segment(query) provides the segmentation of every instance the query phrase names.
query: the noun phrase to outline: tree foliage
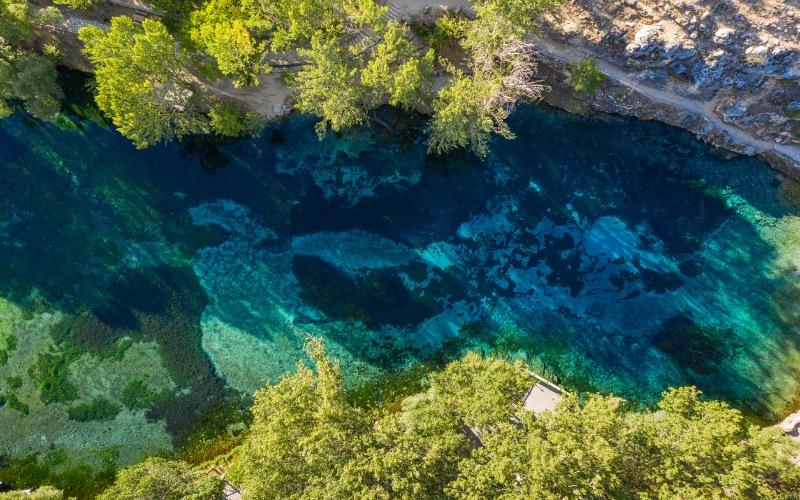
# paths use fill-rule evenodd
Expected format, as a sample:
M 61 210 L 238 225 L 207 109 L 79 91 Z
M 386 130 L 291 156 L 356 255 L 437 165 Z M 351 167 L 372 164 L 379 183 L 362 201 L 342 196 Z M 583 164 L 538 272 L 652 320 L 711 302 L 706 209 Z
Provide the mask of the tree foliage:
M 448 86 L 441 90 L 433 105 L 434 111 L 430 125 L 429 151 L 443 154 L 453 149 L 464 148 L 479 156 L 486 156 L 493 133 L 509 139 L 514 137 L 505 121 L 520 100 L 538 100 L 545 89 L 536 79 L 536 54 L 532 45 L 525 37 L 536 16 L 558 4 L 558 0 L 485 0 L 475 3 L 476 20 L 459 22 L 454 28 L 468 54 L 469 77 L 451 67 L 454 76 Z
M 406 28 L 396 22 L 390 22 L 382 32 L 380 40 L 370 52 L 368 60 L 361 74 L 361 82 L 370 89 L 372 102 L 385 102 L 405 110 L 425 111 L 429 106 L 433 95 L 434 51 L 429 51 L 422 56 L 406 38 Z
M 189 83 L 192 77 L 187 70 L 189 64 L 188 55 L 176 45 L 174 38 L 159 21 L 145 20 L 140 28 L 128 17 L 115 17 L 108 33 L 91 25 L 80 30 L 79 37 L 85 43 L 84 52 L 96 68 L 97 91 L 96 100 L 99 107 L 112 121 L 123 135 L 131 139 L 137 147 L 144 147 L 192 133 L 201 133 L 207 131 L 207 121 L 201 110 L 201 98 Z
M 569 84 L 578 92 L 585 92 L 590 96 L 594 94 L 599 86 L 602 84 L 606 77 L 601 71 L 596 61 L 591 59 L 587 59 L 580 61 L 574 61 L 569 64 L 570 74 L 566 81 Z
M 532 414 L 521 410 L 521 399 L 533 380 L 524 367 L 471 353 L 429 377 L 429 389 L 404 400 L 399 410 L 373 416 L 349 404 L 337 363 L 327 357 L 319 340 L 312 340 L 307 348 L 314 366 L 299 365 L 297 372 L 258 392 L 253 408 L 255 423 L 229 474 L 243 487 L 243 498 L 544 498 L 790 498 L 800 485 L 800 474 L 788 459 L 797 447 L 775 431 L 746 426 L 739 412 L 722 403 L 703 401 L 695 388 L 668 391 L 655 411 L 629 412 L 620 398 L 591 395 L 566 397 L 554 413 Z
M 32 491 L 24 491 L 20 490 L 5 492 L 0 492 L 0 500 L 64 500 L 65 498 L 63 492 L 52 487 L 48 486 L 44 486 Z
M 0 0 L 0 119 L 14 113 L 15 107 L 8 104 L 7 100 L 12 99 L 19 101 L 24 109 L 34 117 L 44 120 L 52 120 L 60 108 L 60 102 L 64 95 L 57 81 L 57 72 L 52 51 L 48 54 L 42 55 L 24 47 L 31 36 L 35 25 L 46 20 L 52 22 L 58 11 L 51 7 L 35 11 L 29 3 L 12 0 Z
M 142 463 L 120 471 L 114 484 L 98 496 L 98 500 L 216 500 L 222 497 L 224 483 L 218 478 L 192 471 L 185 462 L 169 461 L 159 458 L 150 458 Z
M 73 9 L 77 9 L 86 11 L 90 9 L 95 2 L 95 0 L 52 0 L 57 4 L 65 5 Z
M 260 4 L 249 0 L 242 2 L 231 0 L 210 0 L 202 9 L 192 12 L 191 17 L 189 35 L 192 41 L 209 55 L 213 57 L 220 72 L 225 75 L 234 77 L 234 86 L 259 85 L 258 74 L 270 72 L 271 68 L 266 61 L 267 43 L 257 37 L 268 30 L 271 24 L 260 15 Z
M 296 108 L 301 111 L 321 117 L 322 121 L 317 124 L 317 132 L 322 137 L 329 126 L 335 131 L 365 123 L 368 114 L 364 105 L 368 92 L 359 79 L 359 68 L 349 47 L 341 45 L 337 39 L 318 37 L 312 41 L 311 49 L 300 51 L 301 55 L 308 58 L 306 65 L 295 77 L 292 86 L 296 93 Z
M 319 116 L 323 119 L 316 128 L 321 137 L 329 127 L 335 131 L 361 124 L 368 120 L 367 109 L 384 102 L 409 110 L 424 110 L 432 96 L 433 52 L 421 57 L 412 44 L 404 37 L 406 29 L 397 22 L 389 22 L 376 29 L 376 42 L 352 46 L 343 44 L 338 39 L 319 36 L 314 38 L 310 49 L 303 49 L 299 52 L 308 59 L 304 67 L 295 77 L 292 85 L 297 97 L 296 107 L 301 111 Z

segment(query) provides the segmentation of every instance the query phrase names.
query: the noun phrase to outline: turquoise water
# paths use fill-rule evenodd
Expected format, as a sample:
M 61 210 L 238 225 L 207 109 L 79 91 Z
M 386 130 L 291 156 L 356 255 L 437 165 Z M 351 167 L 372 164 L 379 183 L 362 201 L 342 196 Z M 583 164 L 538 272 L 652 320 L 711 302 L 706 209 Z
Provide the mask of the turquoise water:
M 800 299 L 797 210 L 779 203 L 782 181 L 761 162 L 748 158 L 724 158 L 678 129 L 626 119 L 577 117 L 529 106 L 511 119 L 516 141 L 498 141 L 486 162 L 461 155 L 427 158 L 416 120 L 382 111 L 394 132 L 376 126 L 318 142 L 310 119 L 297 117 L 266 129 L 260 138 L 222 146 L 206 140 L 137 151 L 116 133 L 87 122 L 77 131 L 12 119 L 0 122 L 2 190 L 0 203 L 0 347 L 6 354 L 0 372 L 2 455 L 7 463 L 35 453 L 56 472 L 87 464 L 96 469 L 130 463 L 149 453 L 167 452 L 197 431 L 195 416 L 256 389 L 296 366 L 306 335 L 321 335 L 341 362 L 349 387 L 356 389 L 420 362 L 441 362 L 471 348 L 527 361 L 537 370 L 576 390 L 611 392 L 647 405 L 668 387 L 693 384 L 763 420 L 774 420 L 793 407 L 798 390 Z

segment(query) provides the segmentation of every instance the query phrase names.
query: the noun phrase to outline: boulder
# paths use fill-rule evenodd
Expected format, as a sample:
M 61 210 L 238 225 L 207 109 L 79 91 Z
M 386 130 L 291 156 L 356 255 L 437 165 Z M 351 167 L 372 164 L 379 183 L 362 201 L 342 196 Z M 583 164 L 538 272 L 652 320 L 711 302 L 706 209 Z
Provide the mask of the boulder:
M 727 28 L 721 28 L 714 33 L 714 41 L 719 44 L 724 45 L 730 45 L 734 40 L 736 35 L 735 31 Z
M 687 69 L 680 61 L 673 61 L 669 66 L 672 71 L 676 74 L 679 75 L 684 73 L 688 70 Z
M 723 116 L 726 122 L 733 118 L 738 118 L 743 116 L 746 112 L 746 107 L 740 104 L 736 104 L 725 111 Z
M 633 57 L 641 57 L 649 55 L 658 47 L 659 28 L 656 26 L 646 26 L 642 28 L 635 34 L 634 41 L 626 46 L 626 52 Z

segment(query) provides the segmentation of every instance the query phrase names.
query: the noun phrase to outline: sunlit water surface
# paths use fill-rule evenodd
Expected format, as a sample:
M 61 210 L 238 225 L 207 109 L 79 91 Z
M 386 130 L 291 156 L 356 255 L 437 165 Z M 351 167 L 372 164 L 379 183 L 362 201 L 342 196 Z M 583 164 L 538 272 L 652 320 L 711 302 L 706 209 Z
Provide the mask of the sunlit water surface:
M 473 348 L 523 361 L 569 388 L 614 393 L 643 404 L 653 403 L 667 387 L 693 384 L 760 419 L 774 420 L 791 408 L 798 390 L 800 296 L 797 211 L 779 201 L 793 190 L 757 159 L 725 159 L 678 129 L 626 119 L 587 119 L 526 107 L 512 118 L 515 141 L 498 141 L 486 162 L 458 155 L 428 158 L 412 123 L 385 113 L 396 133 L 377 127 L 318 142 L 311 119 L 295 117 L 268 129 L 258 138 L 221 149 L 202 141 L 137 150 L 116 133 L 85 122 L 81 130 L 64 130 L 48 125 L 27 126 L 18 118 L 0 122 L 2 188 L 0 205 L 0 346 L 7 358 L 0 368 L 0 392 L 17 400 L 0 408 L 0 453 L 8 462 L 35 452 L 57 471 L 80 465 L 125 464 L 174 445 L 192 432 L 192 417 L 239 392 L 248 394 L 296 366 L 307 334 L 322 336 L 342 365 L 348 385 L 369 399 L 382 383 L 417 362 L 433 365 Z M 98 410 L 81 418 L 80 407 Z

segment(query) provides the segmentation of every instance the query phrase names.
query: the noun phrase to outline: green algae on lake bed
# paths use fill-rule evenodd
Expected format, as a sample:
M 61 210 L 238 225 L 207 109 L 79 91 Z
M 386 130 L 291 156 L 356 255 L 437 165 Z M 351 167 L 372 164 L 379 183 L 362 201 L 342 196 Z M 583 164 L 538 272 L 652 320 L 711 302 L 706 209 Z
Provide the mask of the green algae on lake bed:
M 17 117 L 0 123 L 1 169 L 6 185 L 0 199 L 0 391 L 6 404 L 0 407 L 0 480 L 26 488 L 44 474 L 65 485 L 87 467 L 91 476 L 188 443 L 198 457 L 202 443 L 235 435 L 244 414 L 219 410 L 296 367 L 307 334 L 324 336 L 362 405 L 416 384 L 430 368 L 471 348 L 524 360 L 574 389 L 611 392 L 643 404 L 653 403 L 667 387 L 692 384 L 764 421 L 775 421 L 795 404 L 800 366 L 800 219 L 796 208 L 780 204 L 793 191 L 761 162 L 747 158 L 723 159 L 679 129 L 625 119 L 586 119 L 529 106 L 511 119 L 516 141 L 498 141 L 486 162 L 463 155 L 425 157 L 424 144 L 384 109 L 386 122 L 398 124 L 398 137 L 383 137 L 385 130 L 363 129 L 317 141 L 311 119 L 297 117 L 270 127 L 261 137 L 219 149 L 214 144 L 166 145 L 138 152 L 117 134 L 87 122 L 73 131 L 42 124 L 29 128 Z M 211 176 L 184 152 L 210 154 Z M 211 434 L 195 415 L 218 415 L 203 419 L 223 429 Z

